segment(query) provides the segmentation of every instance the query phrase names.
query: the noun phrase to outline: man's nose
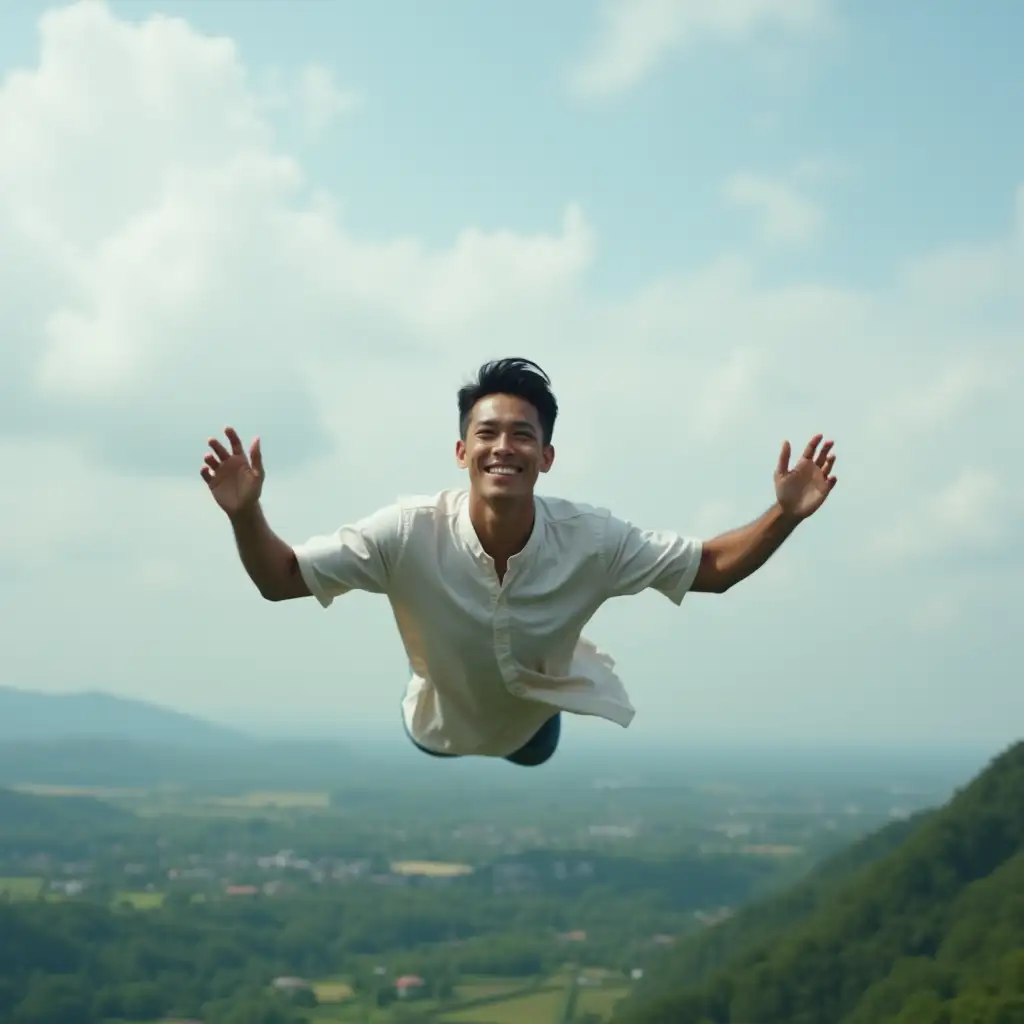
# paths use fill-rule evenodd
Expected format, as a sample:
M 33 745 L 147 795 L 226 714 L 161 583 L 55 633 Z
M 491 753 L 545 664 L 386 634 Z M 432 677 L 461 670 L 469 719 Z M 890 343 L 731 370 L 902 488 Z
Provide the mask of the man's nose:
M 506 453 L 510 453 L 514 451 L 511 436 L 507 433 L 502 432 L 498 436 L 495 445 L 495 451 Z

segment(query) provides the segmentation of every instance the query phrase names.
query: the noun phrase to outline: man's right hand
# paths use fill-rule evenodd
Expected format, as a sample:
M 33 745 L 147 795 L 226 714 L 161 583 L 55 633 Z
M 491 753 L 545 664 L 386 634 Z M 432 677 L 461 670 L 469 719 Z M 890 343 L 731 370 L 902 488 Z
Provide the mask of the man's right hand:
M 212 451 L 206 455 L 201 473 L 217 503 L 230 518 L 251 510 L 257 506 L 260 497 L 265 476 L 258 436 L 253 442 L 248 457 L 234 428 L 227 427 L 225 433 L 231 448 L 230 453 L 217 438 L 210 438 L 208 443 Z

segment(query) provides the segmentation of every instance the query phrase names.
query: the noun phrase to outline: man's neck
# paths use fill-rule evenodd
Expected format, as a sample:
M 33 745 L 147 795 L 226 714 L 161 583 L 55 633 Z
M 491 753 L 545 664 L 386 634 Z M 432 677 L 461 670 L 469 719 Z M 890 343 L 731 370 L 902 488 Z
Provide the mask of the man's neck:
M 523 549 L 531 535 L 535 519 L 535 508 L 532 496 L 520 501 L 501 502 L 499 506 L 485 501 L 471 493 L 469 499 L 469 517 L 483 549 L 495 562 L 502 576 L 509 559 Z

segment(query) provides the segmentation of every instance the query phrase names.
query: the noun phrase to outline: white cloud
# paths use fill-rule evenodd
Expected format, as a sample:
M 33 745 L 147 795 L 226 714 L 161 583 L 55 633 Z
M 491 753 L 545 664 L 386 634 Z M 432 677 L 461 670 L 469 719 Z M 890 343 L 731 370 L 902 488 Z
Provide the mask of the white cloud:
M 998 242 L 982 246 L 954 248 L 935 253 L 914 262 L 905 268 L 903 275 L 904 286 L 921 296 L 948 307 L 952 306 L 971 307 L 1021 291 L 1024 283 L 1024 260 L 1020 259 L 1023 253 L 1018 244 Z
M 900 285 L 916 299 L 942 305 L 944 318 L 956 313 L 974 314 L 979 308 L 991 303 L 1010 302 L 1018 314 L 1024 299 L 1024 183 L 1016 189 L 1009 212 L 1015 228 L 1007 237 L 968 245 L 949 245 L 910 261 L 899 269 L 898 278 Z
M 963 417 L 987 397 L 999 399 L 1005 396 L 1010 380 L 1001 370 L 998 359 L 990 354 L 984 357 L 971 351 L 959 356 L 930 375 L 918 380 L 918 387 L 910 392 L 902 391 L 887 402 L 878 404 L 871 418 L 871 426 L 877 434 L 892 438 L 910 433 L 935 435 L 939 431 L 956 425 Z
M 705 38 L 727 41 L 743 40 L 759 32 L 775 29 L 790 33 L 801 34 L 818 31 L 828 24 L 831 18 L 830 5 L 824 0 L 604 0 L 600 6 L 596 36 L 586 53 L 570 72 L 570 89 L 579 95 L 596 99 L 632 88 L 672 54 Z
M 330 365 L 445 349 L 477 338 L 483 323 L 514 321 L 520 330 L 570 288 L 592 257 L 592 235 L 580 210 L 569 205 L 559 234 L 528 236 L 467 228 L 447 250 L 429 251 L 415 239 L 364 243 L 347 234 L 330 202 L 312 192 L 296 159 L 274 148 L 273 133 L 231 41 L 206 39 L 182 21 L 157 16 L 135 25 L 117 20 L 104 5 L 90 1 L 48 14 L 42 19 L 40 66 L 12 76 L 0 92 L 0 225 L 6 265 L 37 268 L 25 295 L 13 295 L 7 311 L 18 345 L 4 356 L 24 372 L 19 384 L 40 420 L 69 420 L 92 435 L 101 450 L 117 457 L 132 448 L 112 436 L 130 421 L 144 451 L 132 455 L 178 463 L 168 452 L 186 436 L 199 436 L 244 409 L 266 429 L 291 437 L 294 449 L 324 444 L 323 414 L 309 402 L 315 377 Z
M 874 555 L 899 559 L 958 556 L 966 549 L 990 547 L 999 541 L 1003 533 L 1008 496 L 1001 482 L 993 472 L 975 467 L 966 467 L 944 486 L 917 502 L 909 502 L 909 511 L 895 514 L 893 522 L 880 528 L 870 542 Z
M 264 75 L 254 91 L 254 96 L 262 112 L 296 122 L 309 134 L 320 134 L 337 123 L 341 118 L 361 108 L 364 102 L 364 96 L 356 89 L 341 87 L 332 68 L 313 62 L 303 67 L 296 73 L 286 73 L 276 68 Z
M 342 115 L 358 107 L 361 102 L 361 97 L 356 91 L 339 87 L 331 70 L 319 65 L 310 65 L 303 70 L 299 82 L 299 94 L 308 127 L 314 131 L 320 131 L 332 124 Z
M 722 193 L 731 205 L 752 211 L 757 219 L 759 234 L 770 242 L 794 244 L 807 242 L 817 234 L 824 221 L 824 215 L 819 207 L 793 187 L 785 183 L 748 173 L 736 173 L 725 182 Z
M 749 347 L 736 349 L 725 363 L 709 374 L 694 402 L 695 423 L 699 431 L 706 436 L 721 436 L 722 432 L 738 426 L 739 416 L 746 422 L 756 413 L 756 403 L 760 391 L 758 377 L 758 357 L 755 351 Z

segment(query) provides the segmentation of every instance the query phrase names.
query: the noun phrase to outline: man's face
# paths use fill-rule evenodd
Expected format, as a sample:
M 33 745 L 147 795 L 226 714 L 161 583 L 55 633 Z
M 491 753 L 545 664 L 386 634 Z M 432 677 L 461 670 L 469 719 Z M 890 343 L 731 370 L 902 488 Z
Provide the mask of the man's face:
M 516 498 L 532 495 L 538 475 L 549 471 L 554 458 L 554 448 L 543 445 L 543 433 L 536 409 L 525 400 L 509 395 L 500 394 L 484 397 L 473 409 L 467 429 L 465 441 L 459 439 L 456 449 L 458 464 L 469 471 L 471 490 L 491 499 Z

